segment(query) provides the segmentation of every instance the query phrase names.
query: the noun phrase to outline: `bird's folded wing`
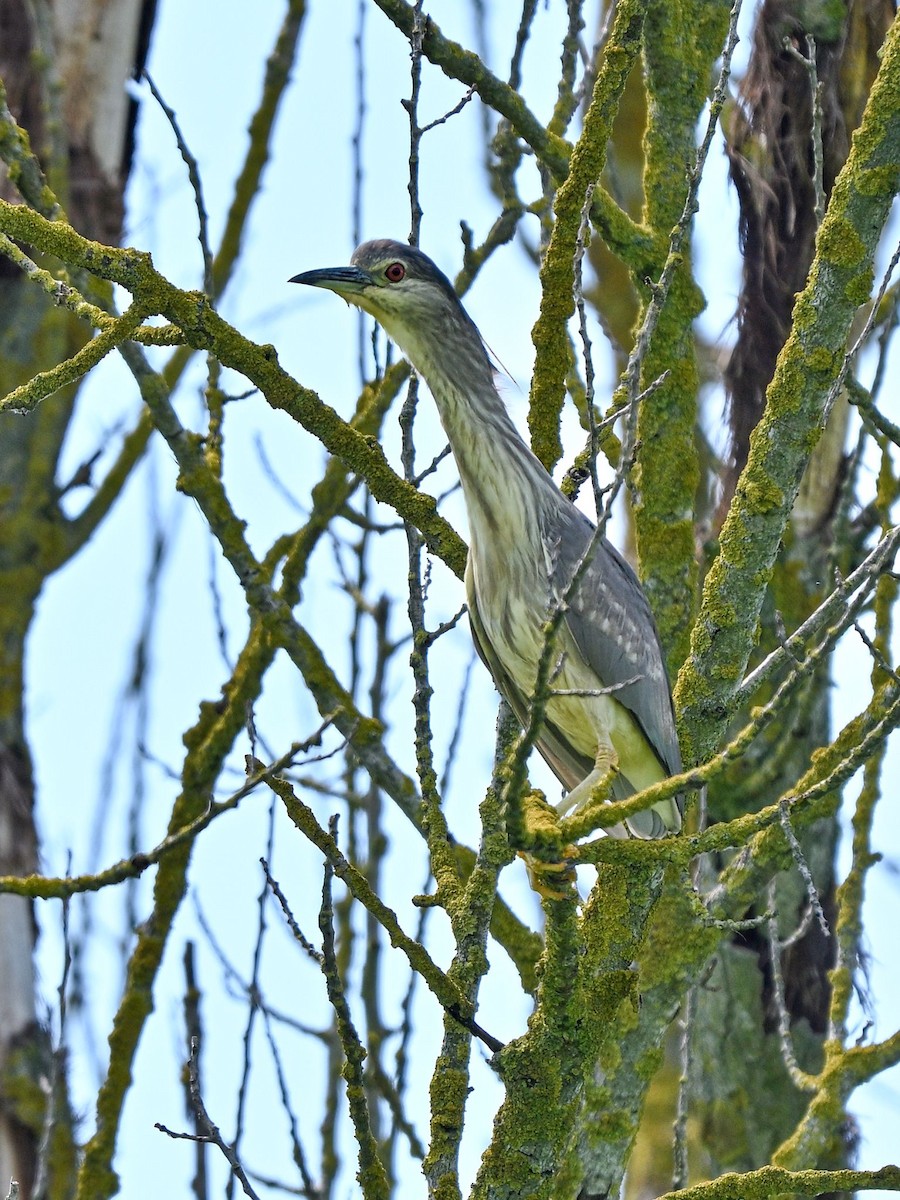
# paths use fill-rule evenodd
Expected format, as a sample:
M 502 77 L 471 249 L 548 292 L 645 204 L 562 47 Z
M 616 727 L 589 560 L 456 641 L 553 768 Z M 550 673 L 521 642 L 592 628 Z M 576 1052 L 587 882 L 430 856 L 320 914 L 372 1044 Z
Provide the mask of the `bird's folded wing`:
M 569 602 L 565 623 L 581 654 L 604 688 L 615 688 L 613 695 L 632 713 L 667 774 L 676 774 L 682 768 L 668 679 L 661 647 L 649 603 L 631 567 L 606 538 L 595 538 L 589 561 Z M 590 547 L 594 526 L 573 507 L 569 536 L 557 537 L 555 544 L 544 546 L 551 575 L 551 591 L 557 603 L 562 599 L 585 551 Z
M 569 791 L 585 778 L 594 764 L 587 757 L 579 754 L 551 721 L 545 718 L 542 722 L 535 745 L 564 787 Z M 499 692 L 508 702 L 521 726 L 525 728 L 530 719 L 530 698 L 526 699 L 517 685 L 494 653 L 487 638 L 478 613 L 477 602 L 470 597 L 468 606 L 471 632 L 475 648 L 494 680 Z

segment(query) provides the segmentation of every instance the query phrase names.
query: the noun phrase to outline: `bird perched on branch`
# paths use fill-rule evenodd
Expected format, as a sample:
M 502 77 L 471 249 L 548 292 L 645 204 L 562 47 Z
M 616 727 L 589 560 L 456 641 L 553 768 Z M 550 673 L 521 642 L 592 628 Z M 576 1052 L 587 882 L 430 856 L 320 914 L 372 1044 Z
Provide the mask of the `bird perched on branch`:
M 561 813 L 584 805 L 604 783 L 606 796 L 620 800 L 682 769 L 670 691 L 660 643 L 647 599 L 632 569 L 612 545 L 562 493 L 517 432 L 496 389 L 492 364 L 478 329 L 462 307 L 449 281 L 422 251 L 389 239 L 366 242 L 353 253 L 350 266 L 306 271 L 290 281 L 328 289 L 375 317 L 424 380 L 432 393 L 457 464 L 469 518 L 470 544 L 465 581 L 472 635 L 479 654 L 523 726 L 528 723 L 547 621 L 562 604 L 564 609 L 556 630 L 536 746 L 568 793 L 557 807 Z M 671 798 L 631 817 L 626 824 L 635 836 L 653 838 L 681 828 L 679 805 Z

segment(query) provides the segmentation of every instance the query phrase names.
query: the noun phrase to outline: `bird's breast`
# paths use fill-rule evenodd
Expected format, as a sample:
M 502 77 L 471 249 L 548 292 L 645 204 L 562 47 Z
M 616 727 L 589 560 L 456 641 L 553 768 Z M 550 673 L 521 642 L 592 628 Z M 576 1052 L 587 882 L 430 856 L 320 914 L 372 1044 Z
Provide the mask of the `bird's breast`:
M 477 611 L 482 634 L 505 672 L 528 703 L 532 699 L 545 642 L 546 623 L 553 613 L 553 600 L 548 576 L 543 570 L 543 556 L 523 553 L 522 544 L 511 546 L 501 562 L 490 554 L 479 553 L 478 539 L 473 537 L 466 583 L 470 606 Z M 547 702 L 546 715 L 569 733 L 577 750 L 592 759 L 596 751 L 596 739 L 592 727 L 598 716 L 602 725 L 609 705 L 608 697 L 551 695 Z M 596 690 L 601 683 L 585 664 L 563 622 L 556 631 L 552 644 L 547 684 L 551 690 L 582 691 Z M 591 717 L 584 711 L 589 708 L 603 710 Z

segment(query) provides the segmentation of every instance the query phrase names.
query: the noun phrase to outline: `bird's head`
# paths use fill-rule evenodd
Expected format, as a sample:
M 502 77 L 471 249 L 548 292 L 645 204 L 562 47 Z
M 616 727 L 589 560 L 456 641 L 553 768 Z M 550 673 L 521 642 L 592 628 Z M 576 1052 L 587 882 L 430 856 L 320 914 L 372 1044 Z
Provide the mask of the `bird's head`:
M 478 330 L 461 305 L 449 280 L 426 255 L 414 247 L 388 239 L 364 242 L 354 252 L 349 266 L 311 270 L 292 277 L 289 281 L 330 290 L 374 317 L 415 367 L 428 378 L 434 365 L 444 370 L 444 351 L 453 345 L 465 344 L 469 354 L 481 359 L 490 379 L 490 365 Z

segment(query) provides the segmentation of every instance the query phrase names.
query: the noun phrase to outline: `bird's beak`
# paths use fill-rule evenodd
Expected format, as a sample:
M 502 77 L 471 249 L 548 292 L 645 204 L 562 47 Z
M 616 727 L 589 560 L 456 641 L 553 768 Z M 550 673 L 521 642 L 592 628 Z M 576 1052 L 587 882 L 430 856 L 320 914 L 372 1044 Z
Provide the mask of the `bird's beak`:
M 318 269 L 301 273 L 289 279 L 288 282 L 301 284 L 328 289 L 342 296 L 356 296 L 372 285 L 373 281 L 369 273 L 355 266 Z

